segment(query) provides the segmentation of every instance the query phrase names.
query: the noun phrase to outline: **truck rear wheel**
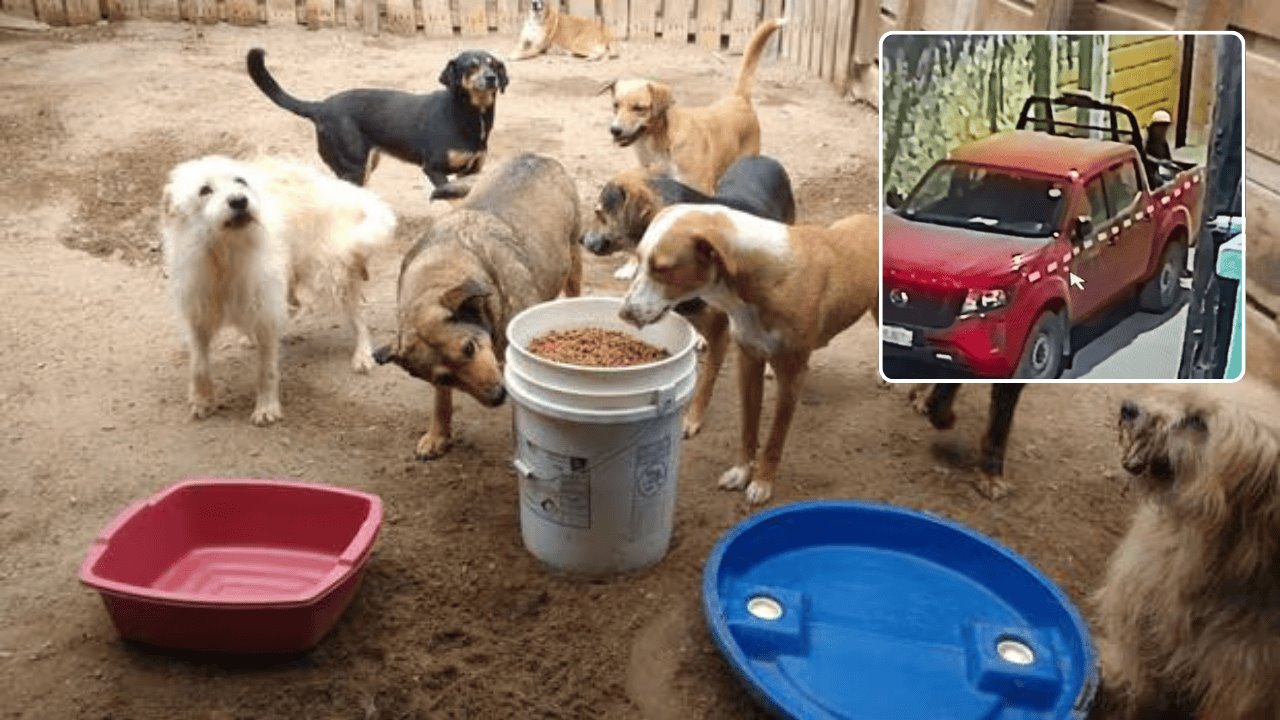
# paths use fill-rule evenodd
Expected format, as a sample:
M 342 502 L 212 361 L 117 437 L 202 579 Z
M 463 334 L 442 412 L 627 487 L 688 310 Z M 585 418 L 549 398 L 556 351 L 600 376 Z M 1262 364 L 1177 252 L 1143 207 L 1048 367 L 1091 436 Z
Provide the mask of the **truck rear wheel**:
M 1061 373 L 1063 365 L 1063 353 L 1066 337 L 1065 324 L 1060 316 L 1050 311 L 1045 311 L 1039 316 L 1027 338 L 1022 357 L 1013 377 L 1020 379 L 1056 379 Z
M 1161 257 L 1160 265 L 1154 276 L 1145 283 L 1140 292 L 1139 301 L 1140 306 L 1145 312 L 1162 313 L 1173 307 L 1182 292 L 1181 279 L 1186 267 L 1187 247 L 1180 239 L 1174 238 L 1168 243 Z

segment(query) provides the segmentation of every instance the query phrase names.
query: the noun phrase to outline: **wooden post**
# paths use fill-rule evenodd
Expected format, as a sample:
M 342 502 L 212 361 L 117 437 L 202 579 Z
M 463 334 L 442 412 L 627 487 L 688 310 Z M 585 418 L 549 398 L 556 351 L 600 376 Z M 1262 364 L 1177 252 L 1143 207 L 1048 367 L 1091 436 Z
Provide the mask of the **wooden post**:
M 602 0 L 602 12 L 604 16 L 604 21 L 616 40 L 624 40 L 628 38 L 629 28 L 629 9 L 627 0 Z
M 259 24 L 261 18 L 257 0 L 227 0 L 225 5 L 228 24 L 240 26 L 253 26 Z M 142 0 L 145 4 L 150 5 L 158 0 Z M 294 21 L 296 24 L 296 7 L 294 13 Z
M 721 26 L 724 10 L 721 0 L 697 0 L 697 43 L 700 47 L 710 50 L 715 51 L 720 49 Z
M 457 0 L 461 23 L 461 36 L 466 37 L 479 37 L 487 35 L 488 25 L 485 0 Z
M 67 24 L 66 10 L 61 0 L 35 0 L 35 5 L 36 15 L 38 19 L 52 26 L 59 26 Z M 176 18 L 176 5 L 175 7 L 175 20 Z
M 266 17 L 268 25 L 279 26 L 290 26 L 298 24 L 298 17 L 296 3 L 292 0 L 266 0 Z
M 569 14 L 580 17 L 589 18 L 595 17 L 596 13 L 594 0 L 567 0 Z
M 687 42 L 691 9 L 691 0 L 666 0 L 663 4 L 663 40 L 673 41 L 681 43 Z
M 900 0 L 899 8 L 898 31 L 915 31 L 924 29 L 923 24 L 924 13 L 927 0 Z
M 65 7 L 68 25 L 76 25 L 93 24 L 102 19 L 101 10 L 98 0 L 65 0 Z
M 854 18 L 854 11 L 856 7 L 856 0 L 841 0 L 837 21 L 837 32 L 835 45 L 834 64 L 832 80 L 838 90 L 842 93 L 848 89 L 853 63 L 853 45 L 855 29 Z
M 655 15 L 656 11 L 655 0 L 632 0 L 629 4 L 628 35 L 631 39 L 640 40 L 650 40 L 654 38 L 656 33 Z
M 3 5 L 4 12 L 10 15 L 21 18 L 32 19 L 36 18 L 36 11 L 32 0 L 4 0 Z
M 306 0 L 305 9 L 306 26 L 310 28 L 328 28 L 334 26 L 336 13 L 335 0 Z
M 1240 3 L 1239 0 L 1182 0 L 1182 6 L 1175 17 L 1174 30 L 1222 30 L 1227 28 Z
M 855 65 L 866 65 L 878 61 L 880 32 L 879 13 L 879 0 L 858 0 L 856 31 L 854 42 L 853 56 Z
M 416 13 L 413 0 L 386 0 L 386 18 L 385 27 L 388 32 L 401 35 L 412 35 L 416 33 L 417 27 Z M 450 36 L 452 33 L 452 26 L 450 26 Z
M 1073 12 L 1074 0 L 1036 0 L 1031 27 L 1036 30 L 1065 30 L 1069 28 Z
M 361 9 L 360 14 L 361 26 L 366 34 L 373 35 L 378 35 L 381 30 L 381 24 L 380 10 L 378 0 L 349 0 L 354 3 L 356 2 L 360 3 Z
M 453 31 L 453 23 L 449 0 L 422 0 L 425 33 L 429 37 L 452 37 Z M 392 0 L 388 0 L 388 16 L 390 16 L 390 9 Z M 396 0 L 396 2 L 406 2 L 406 0 Z
M 497 22 L 497 28 L 500 33 L 518 33 L 523 23 L 523 18 L 517 0 L 497 0 L 496 4 Z

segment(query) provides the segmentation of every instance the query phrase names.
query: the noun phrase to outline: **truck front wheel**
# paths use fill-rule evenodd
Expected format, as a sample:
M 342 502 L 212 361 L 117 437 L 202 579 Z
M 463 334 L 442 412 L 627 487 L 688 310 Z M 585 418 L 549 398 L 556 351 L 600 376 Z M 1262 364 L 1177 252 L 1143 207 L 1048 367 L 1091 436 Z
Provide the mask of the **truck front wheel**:
M 1066 336 L 1065 324 L 1059 315 L 1047 310 L 1040 315 L 1027 339 L 1020 362 L 1013 377 L 1020 379 L 1056 379 L 1061 373 L 1063 365 L 1063 352 Z
M 1181 278 L 1186 269 L 1187 247 L 1180 239 L 1174 238 L 1169 241 L 1161 257 L 1160 265 L 1155 275 L 1145 283 L 1140 292 L 1139 303 L 1143 311 L 1162 314 L 1172 308 L 1178 299 L 1182 289 Z

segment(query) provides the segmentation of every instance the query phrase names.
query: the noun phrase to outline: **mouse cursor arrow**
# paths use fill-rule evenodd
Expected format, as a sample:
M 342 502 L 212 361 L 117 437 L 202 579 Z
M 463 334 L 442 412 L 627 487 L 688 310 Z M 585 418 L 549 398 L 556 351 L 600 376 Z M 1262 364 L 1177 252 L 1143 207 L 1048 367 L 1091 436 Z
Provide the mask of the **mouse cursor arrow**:
M 1084 288 L 1084 279 L 1074 273 L 1069 273 L 1069 282 L 1071 286 L 1083 290 Z

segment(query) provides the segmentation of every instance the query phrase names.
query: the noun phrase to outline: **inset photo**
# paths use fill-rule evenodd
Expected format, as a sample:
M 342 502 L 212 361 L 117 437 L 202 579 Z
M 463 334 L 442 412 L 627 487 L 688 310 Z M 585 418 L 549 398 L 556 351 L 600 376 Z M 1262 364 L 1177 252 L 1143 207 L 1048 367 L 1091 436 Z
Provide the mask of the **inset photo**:
M 887 380 L 913 382 L 938 380 L 1231 381 L 1243 376 L 1243 41 L 1234 33 L 1140 34 L 979 34 L 889 33 L 881 44 L 881 371 Z

